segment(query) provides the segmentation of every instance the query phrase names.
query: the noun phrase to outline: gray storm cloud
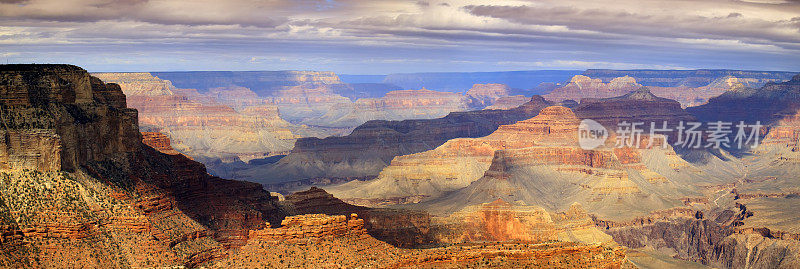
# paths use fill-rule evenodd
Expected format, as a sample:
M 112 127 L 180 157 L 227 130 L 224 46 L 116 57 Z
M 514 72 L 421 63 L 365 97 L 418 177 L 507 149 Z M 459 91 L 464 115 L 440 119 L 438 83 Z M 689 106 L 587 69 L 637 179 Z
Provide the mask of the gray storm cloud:
M 484 71 L 489 70 L 627 67 L 765 69 L 800 70 L 800 5 L 798 1 L 746 1 L 724 0 L 698 1 L 633 1 L 467 0 L 454 1 L 322 0 L 265 1 L 251 0 L 212 1 L 128 0 L 0 0 L 0 47 L 4 55 L 20 62 L 63 62 L 75 60 L 92 68 L 112 71 L 125 69 L 165 70 L 234 68 L 238 69 L 322 69 L 358 73 L 359 68 L 382 73 L 404 71 Z M 254 57 L 266 60 L 248 61 Z

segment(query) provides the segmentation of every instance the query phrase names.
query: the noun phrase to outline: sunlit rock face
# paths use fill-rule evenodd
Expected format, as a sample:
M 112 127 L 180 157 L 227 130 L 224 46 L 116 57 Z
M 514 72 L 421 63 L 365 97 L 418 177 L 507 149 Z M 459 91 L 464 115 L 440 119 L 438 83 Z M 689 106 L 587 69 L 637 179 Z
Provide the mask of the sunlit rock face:
M 628 76 L 614 78 L 606 84 L 600 78 L 592 78 L 581 75 L 572 78 L 570 82 L 562 87 L 558 87 L 544 97 L 548 100 L 558 102 L 569 100 L 580 101 L 601 98 L 609 98 L 624 95 L 644 87 L 633 78 Z M 731 89 L 743 86 L 736 78 L 727 77 L 719 79 L 724 82 L 713 83 L 706 86 L 694 88 L 685 86 L 673 87 L 668 87 L 648 86 L 647 88 L 656 96 L 678 101 L 683 107 L 700 105 L 706 102 L 709 98 L 717 96 Z
M 91 160 L 99 160 L 114 154 L 125 154 L 136 150 L 140 135 L 137 129 L 137 115 L 135 110 L 126 108 L 124 98 L 117 85 L 106 85 L 79 67 L 67 65 L 6 65 L 1 68 L 0 89 L 4 127 L 4 136 L 6 167 L 51 170 L 74 170 Z
M 260 99 L 251 91 L 245 88 L 218 88 L 210 90 L 208 94 L 200 94 L 196 90 L 176 89 L 169 81 L 163 80 L 146 73 L 102 73 L 97 75 L 109 82 L 119 82 L 130 106 L 139 110 L 140 125 L 156 128 L 170 137 L 176 149 L 194 158 L 237 158 L 245 161 L 288 152 L 297 137 L 291 130 L 291 124 L 281 119 L 277 107 L 264 99 Z
M 542 242 L 555 240 L 576 242 L 595 243 L 612 243 L 612 238 L 596 227 L 592 219 L 579 203 L 574 203 L 564 212 L 559 213 L 549 212 L 542 207 L 514 204 L 517 202 L 507 202 L 501 199 L 490 202 L 469 206 L 447 217 L 434 219 L 434 227 L 448 227 L 441 232 L 436 234 L 438 240 L 451 243 L 478 241 L 507 241 Z

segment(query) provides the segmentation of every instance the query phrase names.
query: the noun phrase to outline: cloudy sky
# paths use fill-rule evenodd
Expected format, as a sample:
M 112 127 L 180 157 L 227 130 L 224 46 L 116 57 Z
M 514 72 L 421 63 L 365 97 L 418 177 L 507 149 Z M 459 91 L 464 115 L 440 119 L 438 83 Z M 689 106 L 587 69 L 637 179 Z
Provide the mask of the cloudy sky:
M 654 68 L 659 69 L 712 68 L 800 71 L 800 0 L 665 0 L 578 0 L 433 0 L 411 1 L 357 0 L 206 0 L 184 1 L 162 0 L 0 0 L 0 60 L 10 62 L 73 63 L 92 71 L 250 70 L 327 70 L 349 74 L 381 74 L 401 72 L 473 71 L 609 68 L 622 69 Z

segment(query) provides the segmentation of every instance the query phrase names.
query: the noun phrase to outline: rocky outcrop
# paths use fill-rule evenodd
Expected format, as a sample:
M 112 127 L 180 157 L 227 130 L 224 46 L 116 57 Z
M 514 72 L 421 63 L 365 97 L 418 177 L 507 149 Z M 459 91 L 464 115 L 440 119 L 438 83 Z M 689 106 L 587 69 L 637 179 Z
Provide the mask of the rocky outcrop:
M 540 268 L 545 267 L 568 268 L 574 267 L 585 268 L 621 268 L 625 263 L 625 249 L 618 247 L 611 247 L 564 242 L 552 242 L 536 244 L 513 242 L 496 242 L 463 244 L 434 248 L 397 248 L 372 238 L 346 237 L 332 240 L 321 240 L 304 244 L 278 244 L 254 240 L 228 258 L 215 261 L 213 267 L 226 267 L 247 268 L 258 267 L 281 268 L 287 267 L 320 268 L 329 267 L 333 264 L 347 268 L 421 268 L 437 267 L 458 268 L 478 268 L 482 267 L 501 268 Z
M 319 213 L 331 215 L 343 215 L 356 214 L 365 220 L 365 228 L 371 236 L 398 247 L 413 247 L 432 244 L 434 240 L 430 232 L 431 220 L 430 215 L 423 211 L 376 209 L 352 205 L 344 202 L 322 189 L 313 187 L 308 190 L 294 193 L 286 196 L 286 200 L 283 204 L 285 211 L 291 214 L 315 214 Z
M 162 153 L 173 155 L 181 154 L 175 150 L 171 145 L 170 138 L 164 134 L 159 132 L 142 132 L 142 142 L 146 145 L 151 147 Z
M 800 247 L 800 242 L 793 240 L 779 239 L 765 235 L 758 231 L 739 230 L 707 220 L 692 218 L 679 218 L 666 221 L 661 221 L 650 224 L 608 229 L 604 231 L 613 236 L 614 240 L 624 246 L 632 248 L 640 248 L 645 247 L 655 249 L 668 250 L 674 253 L 676 258 L 698 262 L 711 266 L 722 268 L 790 268 L 800 265 L 800 260 L 797 254 Z
M 364 227 L 364 220 L 359 218 L 354 212 L 348 217 L 341 215 L 331 216 L 323 214 L 310 214 L 304 215 L 288 216 L 281 221 L 281 226 L 277 228 L 267 228 L 259 230 L 251 230 L 248 237 L 252 240 L 257 240 L 262 242 L 289 243 L 293 243 L 327 239 L 338 237 L 353 236 L 361 236 L 366 234 Z
M 6 99 L 2 99 L 3 152 L 0 159 L 5 161 L 0 182 L 0 224 L 3 228 L 3 261 L 15 261 L 16 266 L 115 267 L 192 266 L 223 257 L 227 248 L 245 244 L 249 230 L 263 228 L 268 221 L 277 224 L 283 216 L 274 199 L 257 184 L 225 180 L 209 176 L 202 165 L 179 155 L 166 155 L 143 145 L 136 119 L 136 110 L 126 108 L 124 96 L 116 84 L 104 84 L 79 67 L 67 65 L 5 65 L 0 68 L 0 86 Z
M 452 113 L 443 118 L 426 120 L 384 121 L 370 121 L 358 127 L 350 135 L 339 137 L 329 137 L 324 139 L 312 138 L 299 139 L 291 153 L 275 164 L 242 171 L 237 174 L 236 178 L 265 183 L 288 181 L 320 177 L 357 177 L 374 176 L 396 156 L 410 154 L 432 149 L 451 139 L 459 137 L 479 137 L 487 135 L 502 125 L 533 117 L 543 108 L 550 104 L 537 95 L 529 102 L 519 107 L 507 110 L 489 110 Z
M 756 90 L 750 89 L 741 89 L 729 92 L 712 99 L 705 105 L 686 109 L 687 111 L 699 119 L 706 122 L 721 120 L 735 122 L 744 121 L 749 123 L 759 121 L 767 125 L 775 123 L 788 115 L 794 115 L 800 108 L 800 75 L 793 77 L 791 80 L 779 83 L 768 83 L 763 87 Z
M 97 161 L 107 159 L 112 155 L 129 153 L 138 149 L 140 135 L 137 129 L 137 114 L 135 110 L 124 107 L 125 102 L 120 100 L 119 88 L 114 85 L 104 85 L 93 80 L 86 71 L 74 66 L 62 65 L 7 65 L 0 68 L 0 94 L 4 97 L 0 100 L 6 151 L 9 159 L 26 159 L 25 155 L 38 155 L 37 159 L 27 163 L 31 164 L 54 161 L 60 162 L 60 169 L 73 171 L 91 160 Z M 46 147 L 54 143 L 54 139 L 58 140 L 59 148 Z M 12 167 L 35 169 L 37 165 L 30 167 Z
M 492 202 L 467 207 L 446 218 L 436 218 L 434 224 L 437 228 L 435 233 L 438 241 L 452 243 L 478 241 L 504 241 L 543 242 L 555 240 L 590 243 L 611 243 L 611 237 L 598 230 L 585 210 L 578 204 L 573 204 L 568 211 L 561 213 L 550 213 L 538 206 L 515 205 L 499 199 Z

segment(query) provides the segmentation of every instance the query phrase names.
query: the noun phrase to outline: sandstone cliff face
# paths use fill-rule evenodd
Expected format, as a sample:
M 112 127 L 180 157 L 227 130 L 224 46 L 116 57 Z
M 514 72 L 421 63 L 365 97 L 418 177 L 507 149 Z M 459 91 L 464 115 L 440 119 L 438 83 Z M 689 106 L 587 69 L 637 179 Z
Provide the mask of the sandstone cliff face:
M 370 121 L 356 128 L 350 135 L 339 137 L 329 137 L 324 139 L 310 138 L 299 139 L 291 153 L 275 164 L 243 171 L 236 175 L 236 178 L 265 183 L 297 180 L 320 177 L 349 177 L 353 178 L 374 176 L 389 163 L 394 156 L 404 155 L 432 149 L 453 138 L 460 137 L 478 137 L 487 135 L 503 124 L 507 124 L 535 116 L 543 108 L 549 104 L 537 95 L 524 105 L 510 110 L 489 110 L 452 113 L 443 118 L 426 120 L 384 121 Z
M 104 85 L 95 81 L 83 70 L 75 66 L 57 65 L 9 65 L 1 68 L 0 87 L 3 130 L 9 159 L 30 159 L 31 155 L 40 155 L 28 163 L 61 163 L 51 167 L 72 171 L 92 160 L 102 160 L 137 150 L 139 137 L 136 111 L 125 107 L 124 95 L 119 94 L 119 87 L 114 85 Z M 48 147 L 58 140 L 59 148 Z M 37 168 L 23 166 L 10 168 Z M 7 146 L 15 143 L 19 148 Z M 106 143 L 95 143 L 102 140 Z
M 136 119 L 136 111 L 125 107 L 125 99 L 118 85 L 101 83 L 79 67 L 64 65 L 5 65 L 0 68 L 0 88 L 5 98 L 1 100 L 4 137 L 0 159 L 4 161 L 0 183 L 0 209 L 3 245 L 2 260 L 7 266 L 72 267 L 114 267 L 191 266 L 224 256 L 226 248 L 244 244 L 249 230 L 263 228 L 267 220 L 277 224 L 283 216 L 272 198 L 256 184 L 224 180 L 209 176 L 202 165 L 180 156 L 165 155 L 143 145 Z

